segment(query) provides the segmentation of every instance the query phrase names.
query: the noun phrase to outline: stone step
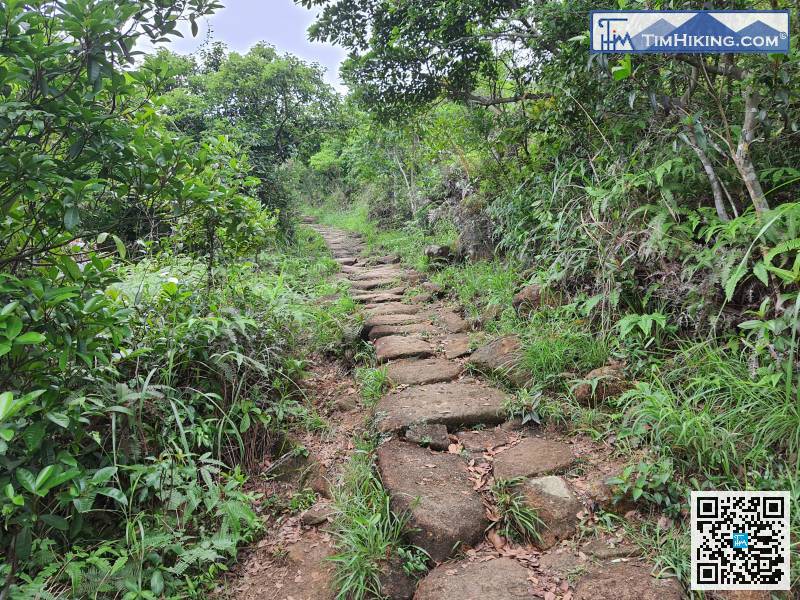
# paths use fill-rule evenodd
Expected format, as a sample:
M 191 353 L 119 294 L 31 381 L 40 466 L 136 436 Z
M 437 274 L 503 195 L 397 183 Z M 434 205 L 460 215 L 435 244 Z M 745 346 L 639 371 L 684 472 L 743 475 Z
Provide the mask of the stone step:
M 402 292 L 398 293 L 389 290 L 371 293 L 351 294 L 351 297 L 357 302 L 366 304 L 392 302 L 401 302 L 403 298 Z
M 441 342 L 445 355 L 447 359 L 455 359 L 471 354 L 469 335 L 462 333 L 448 336 L 442 339 Z
M 442 423 L 453 429 L 460 426 L 471 426 L 481 424 L 499 424 L 505 420 L 503 407 L 506 396 L 499 390 L 470 381 L 450 383 L 443 383 L 415 386 L 389 393 L 378 402 L 376 409 L 379 429 L 384 432 L 403 431 L 413 423 Z
M 536 477 L 561 472 L 567 469 L 574 463 L 575 459 L 571 446 L 562 442 L 536 437 L 531 437 L 523 440 L 518 444 L 499 453 L 494 458 L 494 473 L 495 479 L 511 479 L 519 477 Z
M 379 288 L 385 288 L 391 286 L 396 286 L 398 282 L 397 279 L 385 278 L 380 279 L 360 280 L 355 281 L 349 280 L 351 288 L 357 290 L 370 291 Z
M 367 318 L 363 326 L 364 333 L 368 334 L 373 327 L 390 325 L 392 326 L 401 325 L 405 325 L 413 323 L 431 323 L 427 319 L 420 315 L 412 313 L 393 313 L 391 314 L 383 314 L 373 315 Z
M 381 446 L 377 452 L 377 463 L 383 484 L 390 496 L 393 510 L 398 514 L 409 513 L 408 534 L 409 542 L 422 548 L 437 562 L 445 560 L 453 554 L 456 549 L 463 551 L 465 546 L 474 546 L 483 539 L 484 531 L 488 524 L 480 494 L 474 490 L 465 461 L 456 455 L 447 453 L 435 453 L 416 445 L 394 440 Z
M 383 325 L 372 328 L 367 336 L 370 341 L 374 341 L 383 337 L 392 336 L 425 335 L 433 335 L 439 332 L 431 323 L 412 323 L 405 325 Z
M 428 357 L 434 355 L 434 349 L 428 342 L 417 338 L 393 335 L 379 338 L 374 343 L 378 362 L 383 363 L 391 360 L 415 357 Z
M 421 582 L 415 596 L 415 600 L 526 600 L 534 598 L 534 589 L 530 580 L 532 573 L 518 562 L 508 558 L 503 557 L 482 562 L 466 561 L 441 565 L 432 570 Z
M 393 385 L 417 385 L 430 384 L 451 381 L 457 378 L 461 373 L 462 367 L 454 362 L 436 358 L 422 360 L 406 359 L 390 363 L 387 368 L 388 378 Z
M 439 309 L 433 313 L 433 320 L 439 324 L 449 333 L 456 334 L 468 331 L 470 328 L 468 323 L 453 311 L 446 309 Z
M 389 303 L 377 304 L 367 304 L 365 307 L 368 318 L 383 315 L 395 314 L 400 315 L 412 315 L 420 312 L 421 307 L 417 305 L 406 304 L 401 302 L 387 302 Z
M 652 568 L 644 563 L 632 562 L 620 562 L 602 563 L 589 566 L 575 583 L 574 600 L 679 600 L 684 597 L 682 588 L 677 579 L 673 578 L 658 579 L 652 576 Z
M 577 514 L 584 508 L 574 495 L 565 479 L 555 476 L 547 476 L 527 480 L 517 487 L 525 498 L 525 503 L 535 511 L 542 524 L 538 532 L 539 538 L 536 545 L 542 549 L 547 549 L 552 547 L 562 540 L 571 538 L 575 533 L 578 522 Z

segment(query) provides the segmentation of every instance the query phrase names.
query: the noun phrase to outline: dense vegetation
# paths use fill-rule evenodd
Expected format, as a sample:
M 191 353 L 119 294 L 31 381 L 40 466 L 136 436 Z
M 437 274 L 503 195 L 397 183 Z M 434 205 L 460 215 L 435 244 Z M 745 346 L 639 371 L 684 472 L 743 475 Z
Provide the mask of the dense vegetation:
M 210 43 L 194 56 L 137 52 L 143 40 L 166 43 L 186 21 L 190 28 L 221 5 L 209 0 L 78 0 L 0 3 L 0 511 L 0 598 L 54 597 L 143 598 L 199 596 L 261 526 L 244 482 L 288 427 L 323 427 L 298 390 L 308 349 L 341 353 L 342 327 L 353 307 L 347 298 L 324 308 L 312 301 L 335 290 L 327 278 L 336 268 L 315 236 L 294 226 L 300 208 L 340 227 L 360 230 L 371 246 L 391 249 L 441 283 L 488 332 L 520 332 L 533 384 L 513 391 L 509 414 L 607 439 L 612 436 L 622 456 L 637 455 L 614 488 L 619 496 L 677 520 L 666 534 L 644 523 L 636 535 L 660 566 L 685 577 L 689 559 L 682 527 L 687 489 L 707 488 L 789 489 L 800 502 L 800 387 L 796 376 L 800 270 L 800 67 L 796 18 L 790 55 L 588 57 L 587 13 L 601 3 L 503 0 L 301 0 L 323 10 L 310 35 L 342 45 L 350 52 L 342 71 L 351 93 L 343 99 L 324 83 L 319 68 L 260 43 L 243 56 Z M 340 497 L 369 496 L 351 512 L 372 506 L 391 525 L 374 552 L 386 554 L 399 542 L 403 520 L 391 514 L 369 464 L 356 463 L 368 490 L 349 480 Z M 575 402 L 575 391 L 591 370 L 614 360 L 623 365 L 629 389 L 588 407 Z M 527 315 L 511 308 L 513 293 L 534 282 L 553 300 Z M 432 242 L 453 244 L 459 260 L 443 268 L 427 263 L 421 249 Z M 338 562 L 370 585 L 369 554 L 344 553 Z M 365 398 L 374 402 L 384 383 L 380 372 L 361 370 Z M 732 2 L 718 8 L 790 8 L 789 2 Z M 699 3 L 670 2 L 663 9 L 699 8 Z

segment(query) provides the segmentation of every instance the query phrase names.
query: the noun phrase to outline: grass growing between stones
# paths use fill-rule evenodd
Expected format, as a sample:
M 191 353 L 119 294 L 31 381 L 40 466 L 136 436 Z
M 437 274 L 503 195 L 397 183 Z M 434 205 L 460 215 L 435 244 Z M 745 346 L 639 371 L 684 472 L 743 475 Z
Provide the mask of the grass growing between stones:
M 536 510 L 527 505 L 524 496 L 518 491 L 518 486 L 524 482 L 524 477 L 506 480 L 496 480 L 492 486 L 491 491 L 500 519 L 497 525 L 497 532 L 504 537 L 513 541 L 531 543 L 536 543 L 540 541 L 540 531 L 544 525 L 538 516 Z
M 389 388 L 389 383 L 387 371 L 385 367 L 376 368 L 368 367 L 362 367 L 357 369 L 355 375 L 360 388 L 362 397 L 364 404 L 368 407 L 374 406 L 380 399 L 385 391 Z
M 407 522 L 407 517 L 396 515 L 391 509 L 389 496 L 378 477 L 374 463 L 374 452 L 377 446 L 377 438 L 366 437 L 355 441 L 356 448 L 344 471 L 342 484 L 334 492 L 334 503 L 336 514 L 333 525 L 340 552 L 331 558 L 336 566 L 337 599 L 359 600 L 376 597 L 383 597 L 381 591 L 381 573 L 387 568 L 387 562 L 394 556 L 408 573 L 424 571 L 426 559 L 424 552 L 403 542 L 403 537 Z

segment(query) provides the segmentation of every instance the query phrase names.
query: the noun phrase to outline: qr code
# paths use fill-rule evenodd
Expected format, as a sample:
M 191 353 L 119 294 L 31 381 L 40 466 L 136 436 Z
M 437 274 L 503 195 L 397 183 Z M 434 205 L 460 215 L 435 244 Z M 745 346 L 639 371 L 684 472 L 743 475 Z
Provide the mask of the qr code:
M 789 537 L 789 521 L 790 501 L 788 492 L 691 492 L 691 590 L 790 590 Z

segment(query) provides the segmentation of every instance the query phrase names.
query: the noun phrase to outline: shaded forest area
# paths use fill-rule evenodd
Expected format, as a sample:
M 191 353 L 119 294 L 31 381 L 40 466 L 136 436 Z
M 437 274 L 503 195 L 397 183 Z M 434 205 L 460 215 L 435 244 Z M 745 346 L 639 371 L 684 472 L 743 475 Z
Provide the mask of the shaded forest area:
M 357 374 L 365 400 L 376 399 L 387 384 L 358 332 L 361 318 L 320 236 L 297 223 L 301 214 L 361 234 L 371 249 L 396 253 L 446 291 L 477 330 L 520 336 L 524 379 L 494 373 L 510 393 L 507 416 L 608 442 L 631 463 L 612 483 L 619 504 L 632 502 L 645 517 L 637 527 L 640 541 L 658 570 L 688 581 L 687 491 L 699 489 L 789 490 L 800 501 L 800 406 L 797 347 L 800 270 L 800 78 L 795 19 L 789 55 L 589 55 L 588 15 L 599 3 L 507 0 L 303 0 L 297 3 L 322 10 L 309 35 L 349 50 L 341 74 L 350 91 L 343 97 L 324 82 L 322 68 L 276 50 L 266 41 L 241 55 L 212 40 L 190 57 L 163 48 L 185 23 L 196 34 L 198 21 L 222 8 L 215 0 L 9 0 L 0 5 L 0 535 L 0 598 L 206 598 L 238 554 L 262 532 L 264 499 L 254 489 L 265 459 L 282 457 L 287 431 L 327 428 L 301 386 L 311 358 L 340 361 Z M 339 597 L 371 597 L 383 557 L 341 536 L 342 569 L 364 575 Z M 427 567 L 393 532 L 382 552 L 399 554 L 418 573 Z M 797 9 L 790 2 L 715 3 L 718 9 Z M 621 8 L 701 9 L 700 3 L 619 2 Z M 368 528 L 398 522 L 389 510 Z M 379 490 L 368 462 L 356 467 Z M 163 47 L 145 54 L 139 48 L 146 39 Z M 793 582 L 800 576 L 795 540 Z

